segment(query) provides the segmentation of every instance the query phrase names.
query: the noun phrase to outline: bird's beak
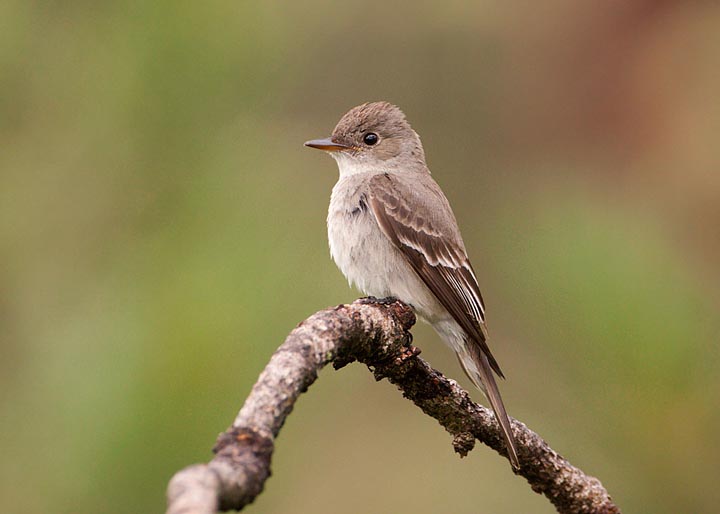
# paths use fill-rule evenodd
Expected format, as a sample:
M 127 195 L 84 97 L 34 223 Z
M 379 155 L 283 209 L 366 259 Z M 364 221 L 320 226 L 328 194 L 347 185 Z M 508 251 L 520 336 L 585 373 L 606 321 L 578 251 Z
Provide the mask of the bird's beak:
M 326 151 L 330 152 L 334 152 L 346 150 L 351 148 L 348 146 L 334 141 L 330 138 L 326 138 L 324 139 L 318 139 L 305 142 L 304 145 L 305 146 Z

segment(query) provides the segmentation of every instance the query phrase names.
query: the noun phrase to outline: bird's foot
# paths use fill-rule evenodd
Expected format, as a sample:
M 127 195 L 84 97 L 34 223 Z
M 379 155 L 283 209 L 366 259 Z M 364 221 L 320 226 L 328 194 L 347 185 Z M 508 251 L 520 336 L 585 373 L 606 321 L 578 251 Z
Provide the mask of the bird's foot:
M 398 301 L 398 299 L 392 296 L 383 298 L 377 298 L 373 296 L 369 296 L 367 297 L 361 298 L 357 301 L 364 304 L 371 304 L 390 305 Z

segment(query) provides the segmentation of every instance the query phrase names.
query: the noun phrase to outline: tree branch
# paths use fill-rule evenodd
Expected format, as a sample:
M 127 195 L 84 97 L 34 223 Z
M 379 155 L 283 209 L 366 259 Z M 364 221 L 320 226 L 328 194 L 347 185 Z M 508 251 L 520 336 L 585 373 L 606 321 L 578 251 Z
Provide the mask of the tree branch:
M 476 438 L 503 456 L 507 455 L 493 412 L 471 401 L 467 393 L 456 382 L 445 377 L 417 356 L 421 351 L 413 346 L 409 330 L 416 320 L 412 310 L 403 303 L 361 298 L 353 303 L 318 312 L 297 326 L 272 356 L 231 427 L 220 435 L 214 448 L 215 456 L 209 463 L 190 466 L 176 473 L 168 485 L 168 514 L 210 514 L 220 510 L 241 509 L 262 492 L 264 483 L 270 474 L 270 463 L 275 439 L 299 396 L 316 380 L 318 371 L 330 362 L 338 369 L 355 360 L 366 364 L 378 380 L 386 378 L 427 414 L 437 420 L 453 437 L 454 450 L 463 456 L 473 449 Z M 619 510 L 598 479 L 586 475 L 549 447 L 543 439 L 517 420 L 511 420 L 518 449 L 521 468 L 516 472 L 527 480 L 534 491 L 545 495 L 561 513 L 573 514 L 586 513 L 619 514 Z

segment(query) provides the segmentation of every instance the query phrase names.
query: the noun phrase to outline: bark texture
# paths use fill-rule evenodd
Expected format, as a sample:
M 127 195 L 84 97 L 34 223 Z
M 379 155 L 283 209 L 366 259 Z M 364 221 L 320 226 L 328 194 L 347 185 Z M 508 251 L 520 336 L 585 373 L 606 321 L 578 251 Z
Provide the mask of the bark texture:
M 298 398 L 316 379 L 319 370 L 331 362 L 338 369 L 354 361 L 366 364 L 378 380 L 386 379 L 397 386 L 407 398 L 436 420 L 451 434 L 453 449 L 464 457 L 478 440 L 506 457 L 500 432 L 492 411 L 473 402 L 467 393 L 454 381 L 445 377 L 418 357 L 420 350 L 413 346 L 409 330 L 416 321 L 412 310 L 402 302 L 378 300 L 370 298 L 318 312 L 297 326 L 272 356 L 231 427 L 219 436 L 214 448 L 215 456 L 209 463 L 190 466 L 175 474 L 168 485 L 168 514 L 209 514 L 222 510 L 240 510 L 260 494 L 270 473 L 270 465 L 275 439 Z M 512 419 L 512 427 L 517 444 L 521 468 L 515 473 L 524 477 L 533 490 L 546 496 L 561 514 L 617 514 L 621 513 L 598 479 L 585 474 L 553 450 L 543 439 L 520 422 Z

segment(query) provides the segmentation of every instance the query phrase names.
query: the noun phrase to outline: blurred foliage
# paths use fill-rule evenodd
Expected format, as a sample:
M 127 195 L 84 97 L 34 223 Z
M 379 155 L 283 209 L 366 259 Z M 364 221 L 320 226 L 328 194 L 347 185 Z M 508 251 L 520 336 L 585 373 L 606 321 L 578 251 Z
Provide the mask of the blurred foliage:
M 0 410 L 0 495 L 3 512 L 161 512 L 167 480 L 179 467 L 208 459 L 215 436 L 228 425 L 268 357 L 292 327 L 315 310 L 355 298 L 329 259 L 325 238 L 324 213 L 337 170 L 330 158 L 302 149 L 303 140 L 327 135 L 342 112 L 362 101 L 384 99 L 400 104 L 424 140 L 430 166 L 455 208 L 490 308 L 491 343 L 509 379 L 502 386 L 509 410 L 587 472 L 598 475 L 627 512 L 715 512 L 720 498 L 714 479 L 720 454 L 720 384 L 718 373 L 720 222 L 720 111 L 716 99 L 720 86 L 720 9 L 715 3 L 644 0 L 587 3 L 555 0 L 540 5 L 454 1 L 392 5 L 376 1 L 339 5 L 332 2 L 6 2 L 0 4 Z M 503 460 L 481 447 L 462 461 L 452 454 L 448 436 L 385 383 L 376 383 L 359 365 L 326 373 L 298 405 L 277 442 L 273 478 L 249 512 L 554 512 Z M 416 342 L 435 366 L 463 380 L 453 357 L 425 326 L 416 329 Z

